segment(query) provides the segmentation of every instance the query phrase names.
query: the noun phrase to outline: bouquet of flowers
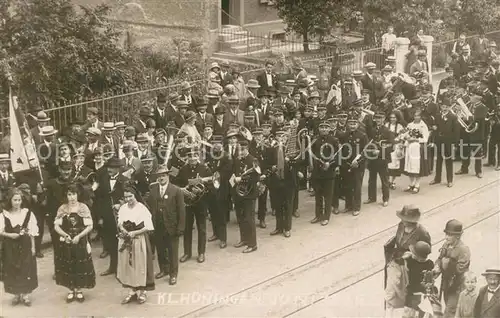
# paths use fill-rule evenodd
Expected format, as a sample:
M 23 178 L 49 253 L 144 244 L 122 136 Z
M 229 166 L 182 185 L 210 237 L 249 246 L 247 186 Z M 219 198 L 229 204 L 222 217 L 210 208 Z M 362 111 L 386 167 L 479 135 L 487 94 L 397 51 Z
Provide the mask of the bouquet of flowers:
M 123 228 L 128 232 L 121 232 L 116 236 L 119 238 L 123 239 L 123 243 L 122 244 L 119 248 L 119 252 L 123 252 L 127 249 L 130 253 L 132 249 L 132 240 L 133 240 L 128 233 L 132 231 L 135 231 L 143 228 L 144 226 L 144 222 L 142 222 L 138 225 L 137 226 L 134 222 L 126 221 L 123 224 Z
M 408 131 L 408 135 L 410 138 L 417 139 L 423 138 L 423 136 L 420 130 L 413 128 L 415 129 L 411 129 Z

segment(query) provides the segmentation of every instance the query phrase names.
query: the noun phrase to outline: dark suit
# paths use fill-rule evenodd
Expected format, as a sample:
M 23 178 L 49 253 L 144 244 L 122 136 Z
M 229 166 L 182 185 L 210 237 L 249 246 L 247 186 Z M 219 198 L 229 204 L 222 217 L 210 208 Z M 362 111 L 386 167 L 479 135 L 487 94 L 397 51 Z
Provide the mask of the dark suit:
M 258 89 L 264 91 L 272 87 L 276 88 L 277 90 L 278 86 L 278 79 L 277 75 L 273 73 L 271 75 L 272 79 L 272 83 L 271 87 L 268 83 L 267 76 L 266 72 L 262 72 L 262 73 L 258 75 L 256 79 L 261 87 Z
M 160 112 L 158 108 L 156 107 L 155 106 L 153 113 L 153 118 L 156 124 L 156 127 L 165 129 L 166 126 L 168 121 L 168 114 L 166 106 L 163 110 L 162 115 L 160 115 Z
M 100 130 L 102 130 L 104 123 L 98 119 L 97 124 L 91 124 L 91 123 L 87 121 L 82 127 L 82 130 L 85 131 L 89 128 L 91 127 L 95 127 L 99 129 Z
M 200 135 L 203 135 L 203 132 L 206 124 L 208 123 L 213 124 L 214 118 L 215 117 L 211 114 L 205 113 L 204 116 L 205 116 L 203 120 L 201 113 L 197 113 L 196 116 L 196 123 L 195 125 Z
M 462 55 L 458 58 L 456 67 L 454 70 L 454 75 L 457 80 L 463 85 L 465 85 L 465 82 L 461 79 L 462 77 L 463 76 L 468 74 L 470 65 L 471 65 L 471 60 L 470 56 L 466 61 L 463 55 Z
M 245 115 L 244 111 L 237 109 L 236 111 L 236 115 L 234 115 L 232 110 L 227 110 L 225 114 L 224 115 L 224 121 L 228 123 L 228 124 L 235 123 L 236 123 L 241 126 L 244 126 L 244 115 Z
M 373 156 L 369 158 L 367 166 L 369 171 L 368 190 L 368 199 L 371 201 L 376 201 L 377 197 L 377 175 L 381 178 L 382 198 L 383 202 L 388 202 L 390 194 L 388 174 L 388 164 L 391 160 L 390 152 L 392 152 L 392 147 L 382 148 L 377 147 L 379 151 L 378 157 L 372 154 Z M 386 126 L 374 127 L 374 136 L 373 141 L 376 143 L 384 139 L 387 143 L 394 144 L 394 135 Z
M 102 145 L 108 144 L 111 145 L 113 150 L 114 150 L 116 156 L 119 152 L 120 148 L 120 144 L 118 136 L 114 135 L 112 135 L 111 138 L 108 139 L 108 137 L 104 136 L 101 137 L 101 141 L 100 141 Z
M 143 134 L 147 132 L 147 129 L 145 125 L 145 121 L 143 125 L 143 123 L 141 119 L 137 119 L 134 123 L 133 126 L 135 130 L 137 136 L 138 135 Z
M 436 174 L 434 179 L 437 183 L 441 182 L 442 167 L 443 161 L 445 161 L 447 180 L 449 183 L 453 182 L 453 145 L 459 141 L 460 137 L 460 126 L 455 115 L 449 112 L 446 116 L 438 115 L 436 119 L 436 123 L 437 129 L 435 133 L 436 155 L 437 155 L 436 166 Z
M 474 309 L 474 318 L 487 318 L 500 317 L 500 289 L 496 290 L 489 302 L 487 296 L 488 290 L 487 286 L 480 288 L 475 304 Z
M 383 95 L 383 87 L 381 81 L 376 76 L 372 74 L 370 79 L 370 77 L 366 73 L 361 80 L 362 85 L 363 89 L 367 89 L 370 90 L 370 102 L 373 104 L 377 104 L 377 99 Z
M 226 131 L 227 131 L 229 126 L 229 122 L 223 118 L 222 123 L 221 125 L 214 117 L 213 124 L 213 135 L 221 135 L 221 136 L 225 135 Z
M 339 150 L 339 142 L 337 138 L 329 135 L 319 136 L 319 137 L 311 146 L 311 150 L 314 156 L 312 175 L 313 185 L 315 192 L 315 219 L 322 221 L 327 221 L 330 219 L 333 194 L 333 185 L 336 167 L 338 166 L 338 161 L 334 154 Z M 324 164 L 328 163 L 330 165 L 325 169 Z
M 160 183 L 153 183 L 150 188 L 150 194 L 148 197 L 148 205 L 152 214 L 155 231 L 154 230 L 155 243 L 157 251 L 159 267 L 170 275 L 170 277 L 177 277 L 179 260 L 178 256 L 179 244 L 179 237 L 183 234 L 185 227 L 185 211 L 184 194 L 180 188 L 170 183 L 166 187 L 165 193 L 162 197 L 160 193 Z
M 110 261 L 109 270 L 116 271 L 117 267 L 118 247 L 118 240 L 116 236 L 118 232 L 114 209 L 112 207 L 116 204 L 121 204 L 124 196 L 124 188 L 126 183 L 129 179 L 119 173 L 113 188 L 111 188 L 110 177 L 106 170 L 101 173 L 97 174 L 97 182 L 99 185 L 95 192 L 95 206 L 100 207 L 94 211 L 97 212 L 97 218 L 103 220 L 102 229 L 102 236 L 103 246 L 110 255 Z
M 233 78 L 229 71 L 223 74 L 222 70 L 220 74 L 219 75 L 219 76 L 221 79 L 221 85 L 223 88 L 227 85 L 229 84 L 233 84 Z

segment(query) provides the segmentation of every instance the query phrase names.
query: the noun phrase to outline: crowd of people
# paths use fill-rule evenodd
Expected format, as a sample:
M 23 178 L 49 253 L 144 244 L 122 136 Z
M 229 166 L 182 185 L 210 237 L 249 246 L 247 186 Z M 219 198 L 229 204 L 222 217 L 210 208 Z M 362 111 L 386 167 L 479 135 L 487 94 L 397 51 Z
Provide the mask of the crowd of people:
M 381 205 L 387 207 L 400 175 L 409 176 L 403 191 L 413 194 L 420 193 L 420 178 L 435 173 L 431 185 L 441 184 L 443 161 L 446 169 L 446 186 L 453 187 L 453 174 L 468 174 L 471 159 L 478 179 L 483 175 L 483 157 L 488 156 L 487 165 L 500 170 L 500 109 L 497 105 L 499 62 L 489 54 L 474 54 L 466 44 L 455 47 L 457 55 L 446 69 L 450 76 L 440 82 L 437 97 L 432 94 L 426 48 L 416 38 L 408 56 L 408 73 L 397 72 L 389 43 L 385 43 L 386 65 L 366 63 L 363 70 L 341 75 L 341 66 L 334 63 L 329 71 L 325 61 L 320 61 L 316 74 L 309 74 L 298 59 L 290 66 L 282 56 L 277 63 L 267 61 L 263 72 L 246 83 L 237 69 L 231 69 L 228 63 L 212 63 L 208 75 L 207 94 L 196 97 L 189 82 L 182 83 L 179 93 L 158 94 L 154 108 L 142 106 L 134 122 L 114 122 L 101 118 L 99 108 L 87 107 L 85 120 L 76 120 L 60 133 L 46 111 L 36 107 L 25 117 L 31 130 L 21 135 L 34 140 L 40 165 L 41 182 L 11 173 L 9 153 L 0 155 L 0 199 L 3 205 L 0 227 L 2 239 L 2 275 L 6 292 L 14 294 L 13 304 L 31 305 L 30 294 L 37 286 L 36 258 L 42 258 L 41 244 L 44 228 L 48 226 L 54 251 L 54 283 L 68 288 L 67 302 L 84 301 L 83 289 L 93 288 L 97 282 L 91 256 L 91 242 L 99 238 L 103 244 L 102 258 L 109 257 L 109 267 L 101 276 L 115 275 L 120 283 L 131 291 L 122 303 L 147 302 L 146 291 L 154 288 L 155 280 L 167 277 L 171 286 L 177 283 L 179 265 L 193 258 L 193 229 L 197 235 L 196 262 L 204 263 L 207 242 L 218 241 L 220 249 L 227 248 L 227 224 L 233 210 L 239 226 L 240 240 L 233 245 L 244 253 L 254 253 L 258 247 L 256 227 L 265 229 L 270 215 L 276 220 L 271 235 L 291 236 L 293 219 L 300 216 L 298 191 L 307 190 L 315 199 L 315 214 L 310 223 L 326 226 L 334 214 L 348 213 L 358 217 L 362 209 L 362 182 L 368 169 L 368 191 L 364 205 L 377 203 L 377 176 L 381 181 Z M 407 207 L 397 214 L 402 220 L 388 265 L 388 277 L 404 272 L 403 264 L 408 264 L 410 285 L 402 288 L 411 296 L 415 277 L 433 268 L 436 275 L 444 271 L 443 261 L 425 262 L 430 250 L 430 236 L 417 223 L 419 218 L 407 219 L 402 215 L 418 214 L 418 208 Z M 459 223 L 447 224 L 447 233 L 458 236 Z M 462 163 L 460 170 L 454 173 L 452 163 L 457 153 Z M 415 308 L 404 296 L 398 300 L 400 305 Z M 450 252 L 440 258 L 456 259 L 460 253 Z M 153 273 L 153 254 L 161 271 Z M 467 266 L 459 262 L 458 273 L 463 275 Z M 463 287 L 461 282 L 452 295 L 457 296 Z M 211 237 L 207 235 L 207 218 L 211 224 Z M 487 277 L 500 277 L 494 270 Z M 456 241 L 449 241 L 450 246 L 458 246 Z M 182 240 L 182 250 L 179 259 L 179 245 Z M 340 209 L 342 199 L 346 207 Z

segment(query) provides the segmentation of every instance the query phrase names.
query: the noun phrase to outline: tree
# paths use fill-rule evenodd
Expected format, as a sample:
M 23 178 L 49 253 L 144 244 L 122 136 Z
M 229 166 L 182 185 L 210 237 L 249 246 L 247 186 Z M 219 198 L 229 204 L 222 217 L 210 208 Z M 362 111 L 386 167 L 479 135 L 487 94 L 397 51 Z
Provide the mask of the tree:
M 345 19 L 347 10 L 350 0 L 346 1 L 340 0 L 276 0 L 275 4 L 278 11 L 278 16 L 283 19 L 287 26 L 286 31 L 288 32 L 293 31 L 303 36 L 303 42 L 304 52 L 309 52 L 309 43 L 310 37 L 316 35 L 322 29 L 327 29 L 339 22 L 341 22 Z
M 94 96 L 115 89 L 144 82 L 142 68 L 131 54 L 117 46 L 119 34 L 107 20 L 110 9 L 103 5 L 92 8 L 82 7 L 78 14 L 70 0 L 26 0 L 22 1 L 6 0 L 0 10 L 3 25 L 0 29 L 0 44 L 6 52 L 8 64 L 20 97 L 20 101 L 30 105 L 37 103 L 59 103 Z
M 360 3 L 361 9 L 364 13 L 365 25 L 365 40 L 369 43 L 379 43 L 382 35 L 390 25 L 394 26 L 395 32 L 399 35 L 406 33 L 408 37 L 415 35 L 418 30 L 422 29 L 427 34 L 431 34 L 436 38 L 444 31 L 443 26 L 440 20 L 442 16 L 443 8 L 442 1 L 424 0 L 366 0 Z
M 500 15 L 500 3 L 496 0 L 455 0 L 451 1 L 447 1 L 444 10 L 442 18 L 446 26 L 455 33 L 455 37 L 458 37 L 460 33 L 474 33 L 476 34 L 482 30 L 487 31 L 495 30 L 498 26 Z

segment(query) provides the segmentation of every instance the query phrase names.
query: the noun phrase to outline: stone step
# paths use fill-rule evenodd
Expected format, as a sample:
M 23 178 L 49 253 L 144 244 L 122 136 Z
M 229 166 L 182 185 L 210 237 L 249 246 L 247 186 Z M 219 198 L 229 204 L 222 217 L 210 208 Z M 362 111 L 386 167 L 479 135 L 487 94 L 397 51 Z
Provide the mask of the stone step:
M 218 35 L 218 39 L 222 41 L 228 41 L 237 40 L 251 36 L 245 31 L 241 32 L 229 33 L 219 33 Z
M 261 50 L 261 49 L 265 48 L 265 44 L 263 43 L 251 43 L 253 44 L 245 45 L 240 45 L 234 46 L 224 47 L 223 52 L 240 54 L 243 53 L 248 53 Z

